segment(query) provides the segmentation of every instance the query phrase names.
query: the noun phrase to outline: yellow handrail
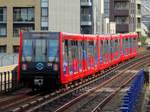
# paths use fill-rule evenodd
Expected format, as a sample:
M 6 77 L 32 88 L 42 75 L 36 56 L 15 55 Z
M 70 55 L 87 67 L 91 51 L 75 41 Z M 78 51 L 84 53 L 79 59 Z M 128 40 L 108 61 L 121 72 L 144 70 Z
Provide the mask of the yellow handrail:
M 0 67 L 0 72 L 4 72 L 14 70 L 17 66 L 17 64 L 13 64 L 15 65 L 6 66 Z

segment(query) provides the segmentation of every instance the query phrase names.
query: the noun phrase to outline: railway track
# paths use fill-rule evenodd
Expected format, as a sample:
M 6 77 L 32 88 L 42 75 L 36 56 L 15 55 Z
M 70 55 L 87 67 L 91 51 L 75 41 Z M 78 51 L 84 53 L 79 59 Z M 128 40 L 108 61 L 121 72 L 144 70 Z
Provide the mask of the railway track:
M 120 64 L 120 66 L 114 67 L 111 69 L 104 71 L 104 73 L 98 74 L 94 76 L 84 80 L 83 80 L 82 84 L 81 81 L 79 84 L 75 84 L 73 88 L 73 86 L 71 86 L 66 89 L 61 89 L 50 94 L 44 95 L 37 94 L 32 96 L 31 95 L 25 98 L 26 100 L 23 100 L 24 98 L 21 98 L 17 100 L 15 101 L 19 103 L 13 104 L 9 107 L 10 106 L 5 106 L 8 108 L 4 108 L 2 109 L 4 112 L 9 111 L 13 112 L 30 111 L 44 111 L 46 107 L 50 111 L 55 111 L 61 107 L 61 106 L 74 99 L 86 92 L 95 87 L 95 85 L 97 85 L 101 83 L 105 80 L 107 80 L 120 70 L 122 70 L 128 66 L 138 61 L 144 57 L 144 55 L 142 58 L 141 55 L 137 58 L 132 60 L 132 61 L 124 63 L 125 64 Z M 149 55 L 148 53 L 145 55 L 145 58 L 150 56 Z M 112 70 L 111 72 L 109 71 Z M 100 75 L 101 77 L 98 76 Z M 1 104 L 0 106 L 1 108 Z M 3 107 L 5 107 L 4 105 Z M 20 101 L 21 100 L 23 101 Z
M 31 102 L 27 104 L 29 104 L 29 106 L 27 108 L 21 109 L 21 107 L 18 108 L 19 112 L 20 110 L 22 111 L 33 112 L 33 111 L 37 112 L 40 111 L 38 112 L 47 111 L 52 111 L 52 112 L 56 111 L 56 112 L 60 109 L 69 102 L 73 100 L 77 99 L 76 102 L 80 100 L 76 97 L 83 96 L 84 96 L 83 94 L 88 91 L 89 91 L 97 85 L 98 85 L 103 82 L 107 80 L 111 80 L 113 78 L 109 78 L 115 75 L 113 74 L 119 72 L 119 70 L 123 70 L 124 69 L 128 66 L 132 64 L 136 61 L 139 61 L 138 64 L 142 62 L 140 60 L 144 58 L 148 58 L 149 57 L 149 53 L 144 56 L 134 60 L 131 62 L 127 62 L 127 63 L 117 67 L 113 67 L 115 68 L 110 72 L 108 69 L 107 74 L 104 75 L 100 74 L 101 77 L 98 77 L 90 81 L 87 81 L 87 83 L 83 84 L 82 85 L 77 87 L 78 88 L 71 89 L 66 92 L 62 93 L 58 91 L 55 95 L 56 95 L 54 98 L 54 95 L 48 95 L 41 98 L 37 101 L 37 100 L 32 102 L 32 106 L 31 104 L 30 106 Z M 116 74 L 114 77 L 118 77 Z M 14 111 L 12 112 L 16 112 L 18 111 Z M 128 68 L 129 69 L 131 66 Z M 60 111 L 62 111 L 61 109 Z
M 144 61 L 145 62 L 140 63 L 139 61 L 138 65 L 132 65 L 135 71 L 129 71 L 131 72 L 125 70 L 121 72 L 117 75 L 118 77 L 115 76 L 111 79 L 96 87 L 81 95 L 80 95 L 76 98 L 65 104 L 56 110 L 54 111 L 57 112 L 67 112 L 71 111 L 76 112 L 97 112 L 102 111 L 102 109 L 116 94 L 117 93 L 129 83 L 134 77 L 137 72 L 136 70 L 142 66 L 142 65 L 148 63 Z M 149 59 L 149 58 L 145 60 L 148 61 Z M 130 67 L 126 68 L 129 69 Z

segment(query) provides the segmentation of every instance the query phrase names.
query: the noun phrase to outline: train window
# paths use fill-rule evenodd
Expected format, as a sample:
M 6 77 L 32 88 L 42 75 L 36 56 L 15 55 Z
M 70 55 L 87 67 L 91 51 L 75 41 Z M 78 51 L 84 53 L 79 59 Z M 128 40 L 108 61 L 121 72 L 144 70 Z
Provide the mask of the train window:
M 46 48 L 46 40 L 44 39 L 36 39 L 35 42 L 35 62 L 46 62 L 46 51 L 47 53 Z
M 33 40 L 29 39 L 25 40 L 23 42 L 23 50 L 22 57 L 23 55 L 22 60 L 23 61 L 27 61 L 28 62 L 32 61 L 33 47 Z
M 94 41 L 88 41 L 88 47 L 87 51 L 88 55 L 88 66 L 90 66 L 90 60 L 95 57 L 93 57 L 94 55 Z
M 53 40 L 55 39 L 51 40 L 53 39 L 49 40 L 48 41 L 48 61 L 53 62 L 58 62 L 58 40 Z
M 83 53 L 82 54 L 83 50 L 83 42 L 81 41 L 78 42 L 78 46 L 79 58 L 79 70 L 81 73 L 82 69 L 82 65 Z
M 65 75 L 67 72 L 67 68 L 69 64 L 68 55 L 69 57 L 68 50 L 68 40 L 65 40 L 63 43 L 63 70 Z
M 98 61 L 98 54 L 97 49 L 98 51 L 97 47 L 97 43 L 98 43 L 95 39 L 94 44 L 94 52 L 95 64 L 95 66 Z

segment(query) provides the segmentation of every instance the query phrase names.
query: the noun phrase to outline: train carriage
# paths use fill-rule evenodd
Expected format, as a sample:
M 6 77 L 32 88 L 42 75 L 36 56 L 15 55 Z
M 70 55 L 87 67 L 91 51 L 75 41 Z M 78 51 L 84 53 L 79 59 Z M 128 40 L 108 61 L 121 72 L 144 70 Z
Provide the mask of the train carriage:
M 75 34 L 60 32 L 25 32 L 20 34 L 20 40 L 19 60 L 18 65 L 18 81 L 22 81 L 30 87 L 34 89 L 41 88 L 48 88 L 52 90 L 58 88 L 63 85 L 69 84 L 75 81 L 78 81 L 88 76 L 95 74 L 95 73 L 117 64 L 128 59 L 135 57 L 137 54 L 137 34 L 131 34 L 109 35 L 93 35 Z
M 132 34 L 122 34 L 121 37 L 122 44 L 122 48 L 121 55 L 122 53 L 121 57 L 122 61 L 135 57 L 137 54 L 137 48 L 136 44 L 137 46 L 137 41 L 138 35 L 134 33 Z
M 59 39 L 60 41 L 59 33 L 55 32 L 24 32 L 23 34 L 21 33 L 20 41 L 21 41 L 20 47 L 18 73 L 18 78 L 19 82 L 20 80 L 26 83 L 30 87 L 37 88 L 42 85 L 53 85 L 50 87 L 55 87 L 59 85 L 61 83 L 59 82 L 60 76 L 60 57 L 59 46 L 60 42 Z
M 62 48 L 61 47 L 62 55 L 62 60 L 61 58 L 62 64 L 61 81 L 61 83 L 65 84 L 78 79 L 82 78 L 85 73 L 84 72 L 84 67 L 85 69 L 83 62 L 84 64 L 83 60 L 83 56 L 82 52 L 84 49 L 83 42 L 84 40 L 82 35 L 78 34 L 61 33 L 61 36 L 62 40 L 61 38 Z

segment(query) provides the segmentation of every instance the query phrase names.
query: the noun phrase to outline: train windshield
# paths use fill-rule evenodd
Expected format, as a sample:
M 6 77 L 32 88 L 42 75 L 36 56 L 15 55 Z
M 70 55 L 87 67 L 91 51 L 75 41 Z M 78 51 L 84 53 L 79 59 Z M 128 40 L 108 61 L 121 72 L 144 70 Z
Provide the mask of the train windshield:
M 35 39 L 35 48 L 34 46 L 35 50 L 35 62 L 45 62 L 46 60 L 46 51 L 47 53 L 46 48 L 46 39 Z
M 48 61 L 51 62 L 58 62 L 58 40 L 48 40 Z
M 33 40 L 27 39 L 28 40 L 24 40 L 23 52 L 22 56 L 23 54 L 22 61 L 26 61 L 30 62 L 32 60 L 33 50 Z
M 58 58 L 59 60 L 58 56 L 59 52 L 58 54 L 58 40 L 56 39 L 25 39 L 23 43 L 23 48 L 22 61 L 31 62 L 31 61 L 34 62 L 47 62 L 45 61 L 54 62 L 58 62 Z

